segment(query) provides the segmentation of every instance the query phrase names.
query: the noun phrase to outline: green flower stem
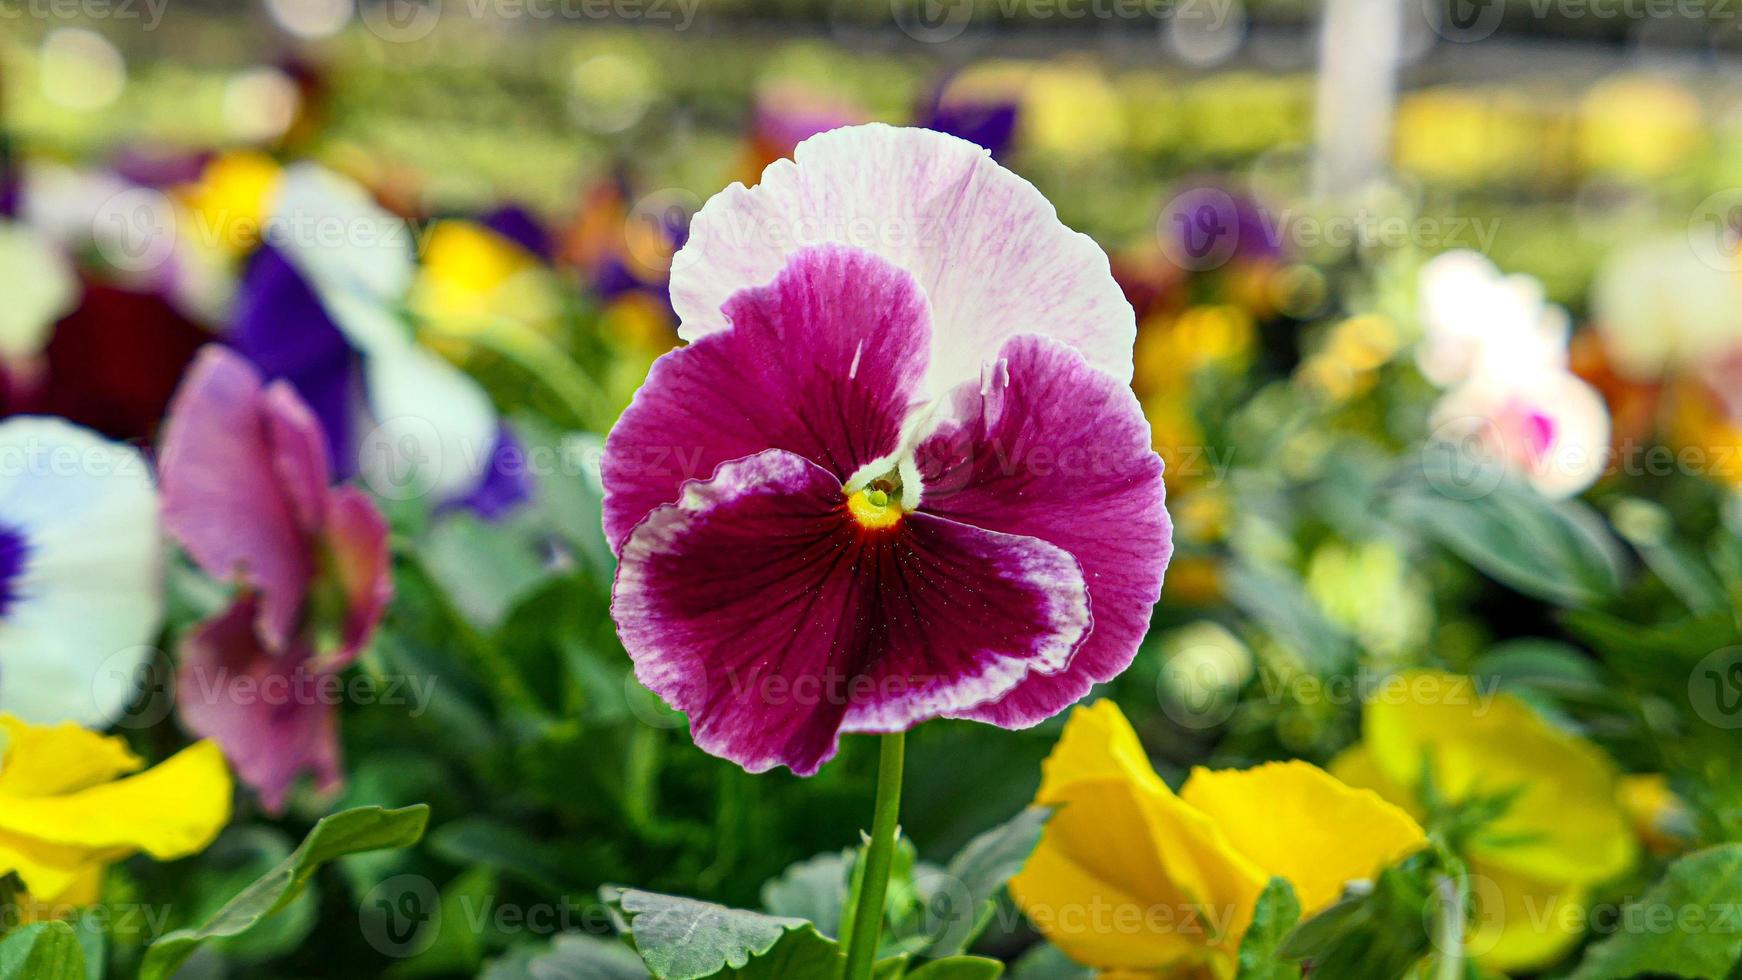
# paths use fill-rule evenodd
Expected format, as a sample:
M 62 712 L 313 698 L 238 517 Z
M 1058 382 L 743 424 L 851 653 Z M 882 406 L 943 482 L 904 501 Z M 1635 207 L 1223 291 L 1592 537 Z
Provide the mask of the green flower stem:
M 1439 951 L 1438 967 L 1434 980 L 1462 980 L 1465 974 L 1463 950 L 1464 938 L 1464 912 L 1467 895 L 1462 882 L 1449 877 L 1441 877 L 1437 883 L 1436 893 L 1440 903 L 1439 915 L 1436 925 L 1435 943 Z
M 844 980 L 869 980 L 876 960 L 885 901 L 899 829 L 899 813 L 904 764 L 904 732 L 881 736 L 879 776 L 875 799 L 872 832 L 865 854 L 862 878 L 853 910 L 846 962 L 843 972 Z

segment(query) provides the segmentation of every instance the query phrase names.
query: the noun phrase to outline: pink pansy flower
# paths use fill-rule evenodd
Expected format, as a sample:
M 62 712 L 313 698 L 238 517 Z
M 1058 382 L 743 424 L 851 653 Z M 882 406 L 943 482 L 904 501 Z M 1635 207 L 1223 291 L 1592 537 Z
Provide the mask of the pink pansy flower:
M 808 775 L 835 753 L 840 733 L 893 733 L 940 715 L 1024 727 L 1053 715 L 1128 666 L 1146 629 L 1172 546 L 1159 458 L 1130 388 L 1134 319 L 1095 243 L 1061 225 L 1047 200 L 976 145 L 934 132 L 869 125 L 824 132 L 765 170 L 757 187 L 730 186 L 699 211 L 673 267 L 672 294 L 688 346 L 663 356 L 609 437 L 603 466 L 606 535 L 621 559 L 612 611 L 641 681 L 689 717 L 696 744 L 756 772 L 781 764 Z
M 336 789 L 341 779 L 335 717 L 336 676 L 370 640 L 392 592 L 385 520 L 369 497 L 354 487 L 330 487 L 327 449 L 316 417 L 284 381 L 264 385 L 252 366 L 228 349 L 213 344 L 200 353 L 172 402 L 161 465 L 163 516 L 167 529 L 207 574 L 240 585 L 232 605 L 192 629 L 183 642 L 176 696 L 183 721 L 195 734 L 217 741 L 243 780 L 256 788 L 268 809 L 278 810 L 296 777 L 311 771 L 322 790 Z
M 1471 380 L 1449 391 L 1436 405 L 1429 420 L 1436 439 L 1461 445 L 1480 459 L 1490 460 L 1520 475 L 1543 496 L 1553 499 L 1568 498 L 1591 486 L 1605 470 L 1610 439 L 1610 417 L 1601 395 L 1589 384 L 1569 372 L 1550 369 L 1529 377 L 1498 376 Z

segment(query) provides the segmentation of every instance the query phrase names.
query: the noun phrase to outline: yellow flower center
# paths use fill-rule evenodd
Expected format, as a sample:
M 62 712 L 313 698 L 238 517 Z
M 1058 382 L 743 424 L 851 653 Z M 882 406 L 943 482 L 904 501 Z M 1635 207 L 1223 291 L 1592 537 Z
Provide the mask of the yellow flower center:
M 849 512 L 860 525 L 868 529 L 884 529 L 898 524 L 902 517 L 902 510 L 898 502 L 893 500 L 885 490 L 874 487 L 868 487 L 851 494 L 847 502 Z

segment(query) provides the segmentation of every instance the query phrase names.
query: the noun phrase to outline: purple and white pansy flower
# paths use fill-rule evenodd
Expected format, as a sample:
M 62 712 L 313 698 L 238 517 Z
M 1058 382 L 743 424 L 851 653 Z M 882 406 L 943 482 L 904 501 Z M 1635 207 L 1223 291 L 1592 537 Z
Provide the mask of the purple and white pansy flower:
M 417 270 L 412 226 L 379 206 L 357 183 L 310 163 L 285 169 L 264 232 L 265 243 L 245 271 L 236 306 L 230 341 L 268 377 L 288 380 L 315 411 L 326 434 L 335 474 L 343 478 L 359 471 L 371 487 L 393 499 L 428 494 L 442 504 L 469 504 L 488 518 L 525 499 L 530 491 L 518 473 L 501 465 L 503 454 L 517 450 L 482 385 L 421 341 L 403 307 Z
M 702 208 L 673 264 L 672 295 L 688 346 L 663 356 L 608 438 L 603 467 L 606 536 L 620 559 L 612 612 L 641 681 L 689 718 L 697 745 L 757 772 L 779 765 L 810 775 L 835 753 L 841 733 L 892 733 L 934 717 L 969 718 L 1008 727 L 1030 726 L 1060 711 L 1128 666 L 1146 630 L 1172 547 L 1160 462 L 1130 388 L 1135 320 L 1095 243 L 1065 227 L 1040 192 L 967 141 L 925 130 L 866 125 L 821 133 L 766 170 L 756 188 L 733 185 Z
M 162 616 L 162 550 L 157 521 L 158 497 L 146 462 L 138 451 L 55 417 L 19 416 L 0 423 L 0 711 L 39 725 L 67 721 L 90 727 L 107 727 L 130 705 Z

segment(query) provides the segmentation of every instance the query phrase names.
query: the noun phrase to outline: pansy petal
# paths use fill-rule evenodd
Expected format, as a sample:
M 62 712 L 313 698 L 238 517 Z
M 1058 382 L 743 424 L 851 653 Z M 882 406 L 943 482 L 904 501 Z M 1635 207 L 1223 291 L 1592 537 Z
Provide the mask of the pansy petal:
M 1241 770 L 1195 769 L 1181 790 L 1181 798 L 1216 821 L 1231 844 L 1268 875 L 1286 878 L 1294 888 L 1305 914 L 1311 914 L 1336 901 L 1349 881 L 1372 879 L 1383 869 L 1427 844 L 1423 830 L 1408 814 L 1371 791 L 1349 787 L 1312 764 L 1296 760 Z
M 64 795 L 9 799 L 0 808 L 0 831 L 35 839 L 53 845 L 97 849 L 141 850 L 160 860 L 183 857 L 203 849 L 227 823 L 230 815 L 232 784 L 219 747 L 210 742 L 198 742 L 145 772 Z
M 926 359 L 929 331 L 925 302 L 908 274 L 867 252 L 835 245 L 798 251 L 768 286 L 739 291 L 725 307 L 733 327 L 660 357 L 633 402 L 609 435 L 603 466 L 606 535 L 618 549 L 633 527 L 654 508 L 677 500 L 684 480 L 707 478 L 720 463 L 773 448 L 802 455 L 844 481 L 863 465 L 894 453 Z
M 1217 844 L 1205 825 L 1163 787 L 1157 791 L 1114 776 L 1074 781 L 1059 798 L 1036 849 L 1009 885 L 1012 896 L 1034 925 L 1071 958 L 1101 967 L 1176 967 L 1217 958 L 1248 892 L 1254 900 L 1263 882 L 1257 870 Z M 1193 894 L 1181 886 L 1165 859 L 1167 837 L 1184 834 L 1193 846 L 1203 846 L 1202 860 L 1218 862 L 1238 886 L 1228 895 Z
M 1591 921 L 1589 886 L 1548 883 L 1478 861 L 1471 862 L 1469 879 L 1474 902 L 1465 949 L 1486 968 L 1510 974 L 1529 972 L 1554 964 L 1579 943 Z
M 793 161 L 779 160 L 767 167 L 755 188 L 735 184 L 713 197 L 692 220 L 687 243 L 672 260 L 671 291 L 684 339 L 693 340 L 728 328 L 727 300 L 745 284 L 768 282 L 802 246 L 834 241 L 872 251 L 913 275 L 931 305 L 934 337 L 926 390 L 935 396 L 976 375 L 985 356 L 1013 336 L 1028 333 L 1049 335 L 1077 349 L 1092 366 L 1124 382 L 1131 378 L 1135 315 L 1111 276 L 1106 255 L 1091 239 L 1062 225 L 1052 205 L 1029 182 L 998 165 L 983 148 L 944 133 L 873 124 L 836 129 L 807 139 L 796 148 Z
M 697 745 L 759 773 L 780 764 L 807 776 L 834 754 L 840 730 L 888 731 L 996 697 L 1033 667 L 1045 670 L 1064 663 L 1089 623 L 1078 571 L 1071 557 L 1043 542 L 985 531 L 923 515 L 910 515 L 898 527 L 867 531 L 847 514 L 839 480 L 825 469 L 793 453 L 772 450 L 721 465 L 711 480 L 686 484 L 681 502 L 658 508 L 637 527 L 622 549 L 612 611 L 641 681 L 689 717 Z
M 1069 785 L 1080 780 L 1116 777 L 1154 789 L 1164 788 L 1134 730 L 1114 700 L 1102 699 L 1072 712 L 1056 745 L 1043 764 L 1043 778 L 1036 802 L 1048 806 L 1067 798 Z
M 319 790 L 337 789 L 341 776 L 332 692 L 322 687 L 321 675 L 308 670 L 308 650 L 297 647 L 276 655 L 261 648 L 254 630 L 253 602 L 242 598 L 228 610 L 198 625 L 183 638 L 176 696 L 179 714 L 190 732 L 216 741 L 242 781 L 256 789 L 268 811 L 279 812 L 291 786 L 302 772 L 312 772 Z
M 266 379 L 286 379 L 320 420 L 328 448 L 329 464 L 337 478 L 347 478 L 355 474 L 355 422 L 359 409 L 360 390 L 356 352 L 332 322 L 316 294 L 278 249 L 264 244 L 250 261 L 238 289 L 228 342 L 253 364 Z
M 524 449 L 507 425 L 500 425 L 484 478 L 469 495 L 444 505 L 444 509 L 465 508 L 486 521 L 498 520 L 533 498 L 534 482 L 526 469 Z
M 57 904 L 66 896 L 74 892 L 87 880 L 95 857 L 116 860 L 127 855 L 128 849 L 113 849 L 95 852 L 85 847 L 50 844 L 29 836 L 0 830 L 0 875 L 10 872 L 16 872 L 33 901 Z
M 1328 766 L 1329 773 L 1347 785 L 1355 788 L 1371 790 L 1384 800 L 1402 809 L 1419 823 L 1427 817 L 1419 802 L 1385 774 L 1380 768 L 1371 751 L 1364 744 L 1356 743 L 1333 757 Z
M 496 442 L 498 420 L 493 403 L 479 382 L 443 358 L 406 337 L 379 342 L 369 353 L 364 365 L 369 401 L 387 438 L 367 440 L 360 468 L 369 484 L 376 488 L 396 488 L 396 492 L 426 491 L 439 503 L 472 494 L 482 482 Z
M 1180 798 L 1154 773 L 1130 724 L 1114 702 L 1105 700 L 1072 711 L 1062 736 L 1043 766 L 1043 786 L 1035 802 L 1056 809 L 1034 854 L 1010 885 L 1013 897 L 1052 940 L 1081 961 L 1104 967 L 1169 967 L 1168 976 L 1207 966 L 1225 976 L 1268 875 L 1231 844 L 1213 819 Z
M 105 726 L 130 704 L 162 615 L 162 545 L 157 525 L 158 497 L 141 453 L 59 419 L 19 417 L 0 423 L 0 529 L 23 544 L 22 564 L 2 587 L 11 599 L 0 612 L 0 708 L 35 724 L 67 720 L 90 726 Z
M 346 616 L 338 657 L 321 665 L 333 669 L 349 664 L 368 641 L 381 621 L 393 593 L 388 525 L 380 510 L 369 496 L 355 487 L 341 487 L 331 492 L 325 540 L 330 569 L 346 600 Z
M 120 737 L 102 735 L 69 722 L 50 725 L 31 725 L 11 715 L 0 715 L 0 731 L 4 737 L 4 757 L 0 764 L 0 797 L 25 797 L 54 795 L 78 791 L 139 770 L 144 763 Z
M 982 382 L 961 387 L 954 396 L 953 419 L 918 448 L 919 467 L 926 476 L 922 510 L 987 529 L 1039 538 L 1070 552 L 1083 566 L 1094 615 L 1094 630 L 1065 672 L 1032 675 L 1009 695 L 962 715 L 1007 727 L 1031 725 L 1051 716 L 1128 667 L 1147 629 L 1172 549 L 1172 528 L 1166 511 L 1161 459 L 1152 451 L 1150 429 L 1130 389 L 1091 367 L 1070 347 L 1039 337 L 1022 337 L 1007 343 Z
M 275 648 L 286 643 L 295 628 L 314 567 L 293 505 L 278 482 L 271 429 L 261 410 L 262 379 L 239 355 L 214 344 L 200 353 L 173 402 L 162 455 L 163 519 L 167 530 L 209 575 L 222 579 L 240 578 L 259 591 L 262 637 Z
M 1504 812 L 1485 827 L 1471 846 L 1471 853 L 1488 864 L 1531 877 L 1570 882 L 1598 882 L 1624 871 L 1636 856 L 1636 843 L 1617 801 L 1616 767 L 1594 744 L 1553 726 L 1515 696 L 1481 689 L 1474 678 L 1416 670 L 1391 679 L 1366 706 L 1363 721 L 1365 740 L 1379 769 L 1394 783 L 1414 787 L 1429 770 L 1439 797 L 1452 803 L 1516 793 Z
M 0 220 L 0 285 L 8 299 L 0 307 L 0 359 L 32 357 L 40 352 L 56 321 L 76 305 L 80 285 L 71 265 L 48 237 L 24 225 Z
M 330 479 L 326 446 L 319 421 L 287 382 L 277 381 L 265 386 L 261 400 L 261 410 L 270 446 L 273 470 L 299 528 L 305 533 L 313 533 L 324 523 L 327 491 Z
M 324 300 L 341 297 L 396 300 L 404 294 L 415 272 L 412 236 L 405 222 L 378 205 L 363 186 L 314 164 L 304 163 L 286 168 L 278 185 L 268 226 L 268 240 L 280 248 Z M 334 310 L 339 329 L 349 331 L 350 323 Z

